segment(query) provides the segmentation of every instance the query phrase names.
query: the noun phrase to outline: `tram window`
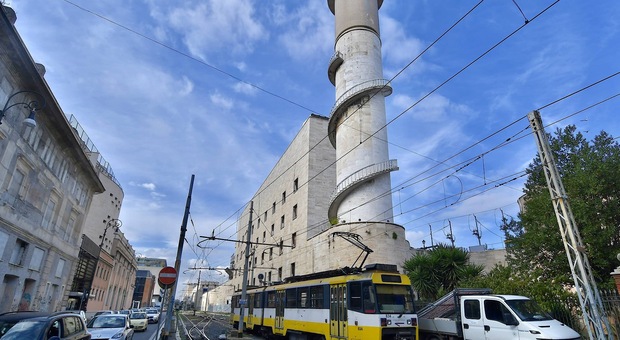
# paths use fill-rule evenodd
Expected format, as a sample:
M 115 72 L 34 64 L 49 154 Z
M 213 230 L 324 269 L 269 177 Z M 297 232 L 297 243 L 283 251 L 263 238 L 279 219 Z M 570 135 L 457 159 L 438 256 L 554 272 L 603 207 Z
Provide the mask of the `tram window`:
M 301 308 L 308 308 L 308 287 L 297 288 L 298 292 L 298 307 Z
M 361 282 L 350 282 L 349 285 L 349 309 L 354 311 L 358 311 L 361 312 L 362 310 L 362 293 Z
M 276 292 L 274 291 L 270 291 L 268 292 L 267 293 L 267 308 L 275 308 L 276 306 Z
M 376 306 L 376 297 L 374 291 L 374 287 L 371 282 L 362 282 L 362 291 L 363 307 L 364 313 L 370 314 L 375 313 L 377 309 Z
M 254 295 L 254 306 L 255 308 L 259 308 L 261 307 L 262 297 L 262 293 L 258 293 Z
M 325 286 L 312 286 L 314 287 L 310 287 L 310 308 L 320 309 L 324 308 L 324 292 Z
M 297 295 L 296 288 L 286 289 L 286 307 L 289 308 L 296 308 L 297 306 Z

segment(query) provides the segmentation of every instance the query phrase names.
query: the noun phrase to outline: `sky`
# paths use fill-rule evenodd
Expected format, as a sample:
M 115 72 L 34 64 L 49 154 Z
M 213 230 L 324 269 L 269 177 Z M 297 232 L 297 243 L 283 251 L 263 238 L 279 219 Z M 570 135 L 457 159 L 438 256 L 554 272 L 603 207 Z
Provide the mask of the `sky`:
M 190 267 L 228 267 L 233 250 L 232 242 L 200 242 L 213 231 L 218 237 L 236 239 L 236 225 L 242 211 L 311 113 L 328 116 L 335 101 L 335 91 L 327 76 L 327 65 L 334 51 L 334 18 L 325 1 L 257 0 L 112 1 L 60 0 L 11 0 L 10 4 L 17 14 L 16 27 L 34 60 L 47 68 L 45 77 L 65 115 L 74 115 L 111 166 L 125 193 L 120 217 L 125 235 L 139 256 L 166 258 L 174 266 L 182 221 L 192 173 L 195 178 L 179 283 L 196 282 L 198 272 Z M 391 80 L 393 94 L 385 99 L 391 159 L 397 159 L 400 170 L 392 173 L 394 221 L 404 226 L 411 247 L 449 242 L 450 225 L 456 246 L 467 247 L 485 243 L 489 249 L 503 249 L 503 235 L 499 228 L 502 216 L 518 217 L 517 199 L 523 194 L 524 172 L 538 151 L 525 116 L 538 108 L 548 133 L 572 124 L 590 140 L 603 130 L 615 137 L 620 136 L 620 123 L 616 113 L 620 81 L 620 20 L 620 1 L 555 1 L 385 0 L 380 12 L 384 77 Z M 221 271 L 201 271 L 201 280 L 224 281 L 226 277 Z M 481 239 L 474 237 L 476 226 Z

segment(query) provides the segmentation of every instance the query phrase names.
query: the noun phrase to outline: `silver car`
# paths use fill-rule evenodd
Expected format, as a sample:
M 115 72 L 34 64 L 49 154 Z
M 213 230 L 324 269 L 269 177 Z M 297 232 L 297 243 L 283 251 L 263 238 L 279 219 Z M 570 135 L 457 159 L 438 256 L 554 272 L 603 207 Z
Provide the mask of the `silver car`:
M 134 331 L 132 326 L 130 324 L 128 316 L 123 314 L 104 314 L 93 317 L 87 325 L 88 330 L 91 335 L 91 339 L 106 339 L 125 340 L 129 340 L 133 338 Z

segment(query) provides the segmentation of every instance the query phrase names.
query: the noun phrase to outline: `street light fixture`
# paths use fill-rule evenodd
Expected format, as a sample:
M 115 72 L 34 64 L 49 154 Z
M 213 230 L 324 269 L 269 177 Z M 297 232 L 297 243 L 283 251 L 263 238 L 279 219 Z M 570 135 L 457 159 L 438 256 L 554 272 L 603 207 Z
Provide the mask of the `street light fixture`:
M 29 116 L 22 122 L 25 124 L 32 127 L 36 126 L 35 115 L 37 110 L 40 110 L 44 108 L 46 104 L 43 95 L 35 91 L 23 90 L 24 91 L 19 91 L 9 96 L 2 110 L 0 110 L 0 124 L 2 123 L 2 119 L 5 115 L 7 110 L 15 106 L 19 105 L 23 105 L 23 108 L 26 108 L 30 110 Z M 33 94 L 40 99 L 27 101 L 25 97 L 24 97 L 23 101 L 11 104 L 10 105 L 11 99 L 20 94 L 25 94 L 28 93 Z
M 107 221 L 105 220 L 102 221 L 107 224 L 106 225 L 102 236 L 100 236 L 101 240 L 99 247 L 99 253 L 96 260 L 95 265 L 95 270 L 92 275 L 89 279 L 89 284 L 84 286 L 84 291 L 82 296 L 81 305 L 81 310 L 86 310 L 87 308 L 88 301 L 90 297 L 90 292 L 91 292 L 97 267 L 101 258 L 101 254 L 103 247 L 106 235 L 109 228 L 113 228 L 115 233 L 119 230 L 122 225 L 122 221 L 118 219 L 111 219 Z

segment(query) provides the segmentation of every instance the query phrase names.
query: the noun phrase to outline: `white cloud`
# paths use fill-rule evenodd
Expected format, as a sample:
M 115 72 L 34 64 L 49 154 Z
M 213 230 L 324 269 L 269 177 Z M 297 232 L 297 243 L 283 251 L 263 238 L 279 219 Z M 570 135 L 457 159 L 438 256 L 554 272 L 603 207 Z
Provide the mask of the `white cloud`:
M 255 15 L 254 2 L 247 0 L 230 0 L 224 1 L 211 0 L 207 1 L 192 1 L 174 6 L 168 17 L 169 24 L 183 36 L 183 41 L 192 54 L 206 60 L 211 52 L 220 51 L 228 51 L 232 54 L 247 54 L 254 49 L 256 43 L 269 37 L 269 33 Z

